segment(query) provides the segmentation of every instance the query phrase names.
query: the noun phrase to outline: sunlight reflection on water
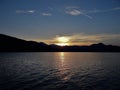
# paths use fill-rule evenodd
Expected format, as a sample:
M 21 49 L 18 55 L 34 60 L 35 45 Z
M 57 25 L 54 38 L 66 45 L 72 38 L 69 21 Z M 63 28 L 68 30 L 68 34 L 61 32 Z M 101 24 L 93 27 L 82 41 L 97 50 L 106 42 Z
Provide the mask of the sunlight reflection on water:
M 51 53 L 47 52 L 49 53 L 1 53 L 0 56 L 0 90 L 26 90 L 26 88 L 29 90 L 59 90 L 57 89 L 64 90 L 113 90 L 117 90 L 116 87 L 120 89 L 119 85 L 120 81 L 120 72 L 119 74 L 120 66 L 120 57 L 119 53 L 82 53 L 62 52 Z
M 61 65 L 63 66 L 65 58 L 64 53 L 65 52 L 61 52 L 60 55 Z
M 61 64 L 61 70 L 62 68 L 61 73 L 61 77 L 63 75 L 65 77 L 62 77 L 62 80 L 66 81 L 70 80 L 70 77 L 71 75 L 68 67 L 66 68 L 65 64 L 66 66 L 65 61 L 65 53 L 64 52 L 60 52 L 60 56 Z

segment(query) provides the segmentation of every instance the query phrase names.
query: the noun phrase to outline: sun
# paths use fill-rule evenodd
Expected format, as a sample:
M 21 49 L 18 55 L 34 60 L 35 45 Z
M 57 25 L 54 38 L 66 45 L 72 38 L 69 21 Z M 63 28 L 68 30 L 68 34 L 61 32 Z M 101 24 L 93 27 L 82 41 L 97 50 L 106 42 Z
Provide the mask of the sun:
M 69 45 L 69 41 L 70 39 L 68 37 L 62 36 L 61 37 L 57 37 L 57 43 L 58 41 L 57 45 L 62 46 L 64 46 Z
M 60 43 L 65 43 L 69 41 L 69 38 L 65 37 L 59 37 L 57 38 Z

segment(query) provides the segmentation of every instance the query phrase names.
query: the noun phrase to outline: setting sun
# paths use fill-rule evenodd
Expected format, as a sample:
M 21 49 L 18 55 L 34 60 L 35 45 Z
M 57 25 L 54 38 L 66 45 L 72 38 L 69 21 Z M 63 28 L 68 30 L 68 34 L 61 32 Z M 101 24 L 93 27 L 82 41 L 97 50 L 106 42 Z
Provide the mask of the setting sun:
M 58 42 L 63 43 L 65 43 L 69 41 L 69 38 L 65 37 L 59 37 L 57 38 Z
M 57 37 L 57 41 L 59 42 L 56 44 L 62 46 L 69 45 L 68 41 L 69 43 L 69 38 L 67 37 L 61 36 L 63 37 Z

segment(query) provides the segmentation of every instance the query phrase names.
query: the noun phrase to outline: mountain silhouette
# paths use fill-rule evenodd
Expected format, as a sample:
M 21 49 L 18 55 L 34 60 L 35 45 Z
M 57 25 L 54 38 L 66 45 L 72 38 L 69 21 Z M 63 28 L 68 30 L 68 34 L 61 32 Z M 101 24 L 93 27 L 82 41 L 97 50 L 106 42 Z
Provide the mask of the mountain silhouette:
M 120 46 L 106 45 L 102 43 L 94 44 L 93 44 L 89 46 L 61 46 L 63 47 L 56 45 L 53 44 L 49 45 L 43 42 L 27 41 L 28 40 L 19 39 L 15 37 L 10 36 L 2 34 L 0 34 L 0 52 L 120 52 Z

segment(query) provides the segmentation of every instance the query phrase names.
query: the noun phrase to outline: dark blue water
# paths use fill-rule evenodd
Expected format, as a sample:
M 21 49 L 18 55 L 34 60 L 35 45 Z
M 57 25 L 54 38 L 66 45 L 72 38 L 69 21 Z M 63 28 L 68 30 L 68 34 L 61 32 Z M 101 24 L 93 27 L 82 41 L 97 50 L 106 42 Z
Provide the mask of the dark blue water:
M 62 53 L 64 52 L 58 53 L 51 53 L 47 52 L 49 53 L 0 53 L 0 90 L 120 90 L 120 53 L 79 53 Z

